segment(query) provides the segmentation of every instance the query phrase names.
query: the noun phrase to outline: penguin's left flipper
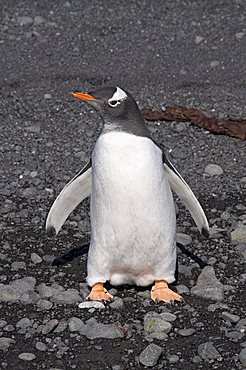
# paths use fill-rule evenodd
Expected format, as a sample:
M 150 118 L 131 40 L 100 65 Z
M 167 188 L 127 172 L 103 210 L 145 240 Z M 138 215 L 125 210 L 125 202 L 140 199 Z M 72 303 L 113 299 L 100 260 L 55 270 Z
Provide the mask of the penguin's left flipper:
M 179 173 L 170 162 L 164 156 L 164 169 L 167 176 L 168 181 L 171 188 L 177 195 L 184 204 L 190 213 L 196 224 L 201 234 L 206 237 L 209 237 L 209 227 L 207 219 L 203 210 L 200 204 L 192 191 L 188 185 Z
M 183 298 L 178 294 L 173 291 L 168 287 L 168 283 L 164 280 L 159 280 L 161 281 L 156 281 L 154 286 L 152 287 L 151 294 L 151 299 L 155 301 L 155 302 L 162 301 L 166 303 L 171 303 L 175 301 L 182 301 Z
M 92 179 L 91 172 L 91 162 L 88 162 L 78 174 L 65 186 L 56 199 L 51 208 L 48 215 L 46 222 L 46 232 L 49 237 L 53 237 L 57 235 L 62 226 L 69 215 L 81 202 L 83 200 L 91 194 L 91 183 Z

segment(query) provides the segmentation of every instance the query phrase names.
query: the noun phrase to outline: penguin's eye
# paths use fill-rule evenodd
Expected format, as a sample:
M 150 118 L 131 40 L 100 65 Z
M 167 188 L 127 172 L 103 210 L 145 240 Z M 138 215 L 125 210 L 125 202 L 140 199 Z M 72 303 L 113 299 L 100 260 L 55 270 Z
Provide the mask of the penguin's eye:
M 114 100 L 109 100 L 108 103 L 111 107 L 115 107 L 120 104 L 120 101 Z

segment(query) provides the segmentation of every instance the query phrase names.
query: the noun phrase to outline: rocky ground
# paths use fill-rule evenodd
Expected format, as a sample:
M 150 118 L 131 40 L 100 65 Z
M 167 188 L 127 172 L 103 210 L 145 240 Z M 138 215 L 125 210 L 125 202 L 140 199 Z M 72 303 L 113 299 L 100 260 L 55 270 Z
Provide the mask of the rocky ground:
M 54 241 L 45 236 L 44 225 L 48 210 L 60 190 L 88 160 L 101 127 L 100 120 L 93 111 L 71 97 L 70 92 L 78 89 L 87 90 L 106 83 L 119 85 L 131 91 L 141 105 L 160 109 L 164 106 L 179 104 L 202 109 L 209 115 L 241 117 L 246 115 L 245 99 L 246 7 L 244 1 L 133 1 L 46 1 L 35 2 L 24 0 L 16 2 L 3 0 L 1 4 L 0 47 L 1 52 L 0 85 L 0 138 L 1 163 L 0 194 L 1 198 L 0 215 L 1 243 L 0 262 L 0 368 L 9 370 L 34 369 L 124 370 L 151 367 L 155 369 L 246 369 L 246 320 L 245 263 L 246 259 L 245 142 L 224 136 L 216 136 L 185 123 L 148 124 L 156 141 L 165 146 L 167 154 L 191 186 L 206 211 L 212 231 L 209 240 L 200 237 L 191 218 L 178 201 L 178 230 L 188 248 L 209 264 L 204 270 L 179 252 L 179 280 L 175 288 L 184 296 L 184 302 L 171 305 L 151 302 L 149 289 L 139 289 L 132 287 L 109 288 L 115 299 L 108 303 L 84 302 L 89 290 L 85 284 L 86 270 L 86 256 L 60 268 L 51 267 L 52 258 L 89 239 L 90 232 L 88 199 L 77 208 Z

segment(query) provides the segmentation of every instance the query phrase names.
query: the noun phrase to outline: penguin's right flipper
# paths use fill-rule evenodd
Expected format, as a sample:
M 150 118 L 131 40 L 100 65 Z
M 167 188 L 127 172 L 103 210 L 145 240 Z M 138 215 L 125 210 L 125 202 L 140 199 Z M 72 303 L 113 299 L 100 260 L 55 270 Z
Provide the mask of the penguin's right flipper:
M 78 174 L 65 186 L 56 199 L 53 204 L 49 212 L 46 222 L 46 232 L 49 237 L 53 237 L 57 235 L 60 229 L 71 212 L 87 197 L 91 194 L 91 183 L 92 179 L 91 172 L 91 162 L 88 162 Z
M 182 177 L 170 162 L 164 157 L 164 169 L 167 176 L 168 182 L 171 188 L 177 195 L 184 204 L 189 211 L 197 226 L 203 236 L 208 237 L 209 235 L 209 227 L 207 219 L 203 210 L 200 204 L 192 191 L 188 185 Z

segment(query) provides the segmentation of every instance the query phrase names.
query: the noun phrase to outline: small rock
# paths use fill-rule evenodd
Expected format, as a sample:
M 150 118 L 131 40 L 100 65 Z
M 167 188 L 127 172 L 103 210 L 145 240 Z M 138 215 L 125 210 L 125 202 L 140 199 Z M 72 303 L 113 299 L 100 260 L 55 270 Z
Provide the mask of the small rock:
M 73 317 L 68 320 L 68 327 L 71 333 L 72 332 L 80 331 L 80 330 L 85 324 L 84 325 L 83 321 L 76 317 Z
M 195 43 L 197 44 L 201 43 L 204 39 L 204 37 L 200 36 L 195 36 Z
M 225 321 L 229 321 L 231 323 L 236 323 L 240 320 L 240 316 L 232 314 L 226 311 L 225 311 L 223 312 L 222 313 L 222 317 Z
M 20 359 L 24 361 L 33 361 L 35 358 L 36 360 L 36 358 L 35 354 L 31 353 L 22 353 L 17 357 Z
M 246 332 L 246 318 L 242 319 L 240 319 L 236 325 L 236 329 L 242 332 Z
M 33 19 L 31 17 L 27 16 L 20 16 L 18 17 L 17 18 L 17 22 L 21 25 L 31 25 L 33 23 Z
M 235 34 L 235 36 L 238 40 L 242 38 L 244 38 L 242 37 L 246 34 L 243 32 L 239 32 Z
M 219 303 L 211 304 L 208 306 L 208 311 L 213 312 L 217 310 L 218 309 L 227 309 L 229 308 L 227 304 L 222 303 L 218 302 Z
M 152 333 L 159 332 L 169 333 L 171 331 L 172 325 L 162 317 L 162 314 L 159 314 L 155 312 L 148 312 L 144 317 L 144 328 L 145 332 L 151 335 Z
M 45 335 L 51 332 L 58 326 L 59 322 L 57 319 L 53 319 L 49 321 L 44 325 L 44 327 L 42 329 L 42 334 Z
M 51 297 L 52 302 L 60 304 L 73 304 L 81 302 L 83 300 L 76 289 L 68 289 L 68 290 L 56 294 Z
M 0 350 L 4 351 L 8 349 L 9 348 L 11 344 L 15 343 L 15 340 L 11 339 L 13 338 L 1 337 L 0 340 Z
M 124 303 L 123 299 L 119 298 L 115 298 L 115 299 L 112 303 L 111 302 L 109 306 L 113 309 L 122 309 L 124 307 Z
M 35 16 L 34 19 L 34 25 L 39 25 L 45 22 L 45 19 L 41 16 Z
M 214 176 L 218 176 L 222 175 L 224 171 L 223 170 L 219 165 L 211 164 L 210 164 L 205 167 L 205 174 L 206 172 L 209 176 L 213 177 Z
M 241 341 L 242 339 L 245 335 L 245 333 L 238 331 L 235 330 L 228 332 L 224 335 L 228 338 L 235 342 Z
M 220 62 L 215 60 L 216 61 L 211 61 L 210 66 L 212 68 L 214 68 L 220 65 Z
M 21 292 L 14 287 L 7 285 L 0 284 L 0 301 L 5 302 L 16 302 L 20 300 L 21 296 Z
M 33 292 L 36 283 L 36 279 L 33 277 L 25 277 L 21 279 L 17 279 L 11 282 L 10 283 L 11 286 L 17 289 L 22 293 L 26 293 Z
M 35 347 L 37 350 L 42 351 L 46 351 L 47 349 L 47 345 L 45 343 L 41 342 L 36 342 Z
M 84 301 L 86 302 L 81 302 L 78 306 L 79 308 L 84 309 L 96 308 L 99 309 L 105 309 L 105 305 L 101 302 L 97 301 Z
M 196 331 L 194 328 L 191 328 L 187 329 L 181 329 L 177 331 L 179 335 L 185 337 L 193 335 L 193 334 L 197 332 Z
M 50 94 L 44 94 L 44 99 L 48 99 L 46 100 L 51 99 L 52 99 L 52 95 Z
M 42 262 L 42 258 L 37 254 L 35 253 L 31 253 L 31 260 L 34 264 L 38 264 Z
M 148 345 L 140 354 L 139 360 L 141 364 L 148 367 L 152 367 L 156 365 L 163 351 L 161 347 L 153 343 L 152 343 Z
M 185 246 L 186 246 L 192 243 L 192 239 L 190 235 L 182 233 L 177 233 L 177 242 Z
M 171 313 L 167 312 L 164 312 L 159 315 L 166 321 L 169 322 L 174 322 L 177 318 L 177 316 Z
M 189 294 L 190 292 L 188 287 L 182 284 L 178 285 L 176 287 L 178 293 L 181 294 Z
M 7 324 L 7 322 L 5 320 L 1 320 L 0 318 L 0 329 L 4 328 Z
M 43 310 L 42 311 L 51 309 L 53 305 L 53 303 L 47 300 L 43 299 L 39 299 L 36 304 L 36 305 L 39 310 Z
M 206 266 L 202 271 L 198 278 L 196 287 L 191 288 L 191 293 L 195 295 L 203 298 L 210 299 L 217 301 L 222 301 L 224 298 L 224 288 L 222 283 L 216 278 L 214 268 L 211 266 Z
M 242 349 L 239 355 L 239 359 L 242 364 L 242 365 L 246 365 L 246 348 Z
M 17 271 L 21 269 L 26 269 L 26 263 L 21 261 L 16 261 L 18 262 L 13 262 L 11 265 L 11 270 L 13 271 Z
M 81 335 L 85 335 L 88 339 L 105 338 L 109 339 L 122 338 L 124 337 L 124 332 L 118 324 L 105 324 L 97 323 L 95 319 L 91 320 L 88 320 L 86 325 L 85 323 L 85 325 L 81 327 L 80 332 Z
M 170 364 L 173 364 L 178 362 L 179 360 L 179 356 L 177 355 L 169 355 L 167 358 Z
M 207 343 L 203 343 L 198 346 L 198 355 L 204 360 L 208 361 L 212 360 L 216 360 L 221 361 L 222 359 L 221 355 L 220 354 L 216 348 L 214 346 L 212 342 L 205 342 Z
M 32 323 L 30 319 L 26 317 L 21 319 L 16 323 L 16 327 L 18 330 L 19 328 L 18 333 L 24 334 L 28 329 L 28 328 L 32 326 Z
M 238 227 L 238 228 L 231 232 L 231 240 L 235 240 L 239 242 L 240 243 L 246 243 L 246 226 L 240 226 L 242 227 Z

